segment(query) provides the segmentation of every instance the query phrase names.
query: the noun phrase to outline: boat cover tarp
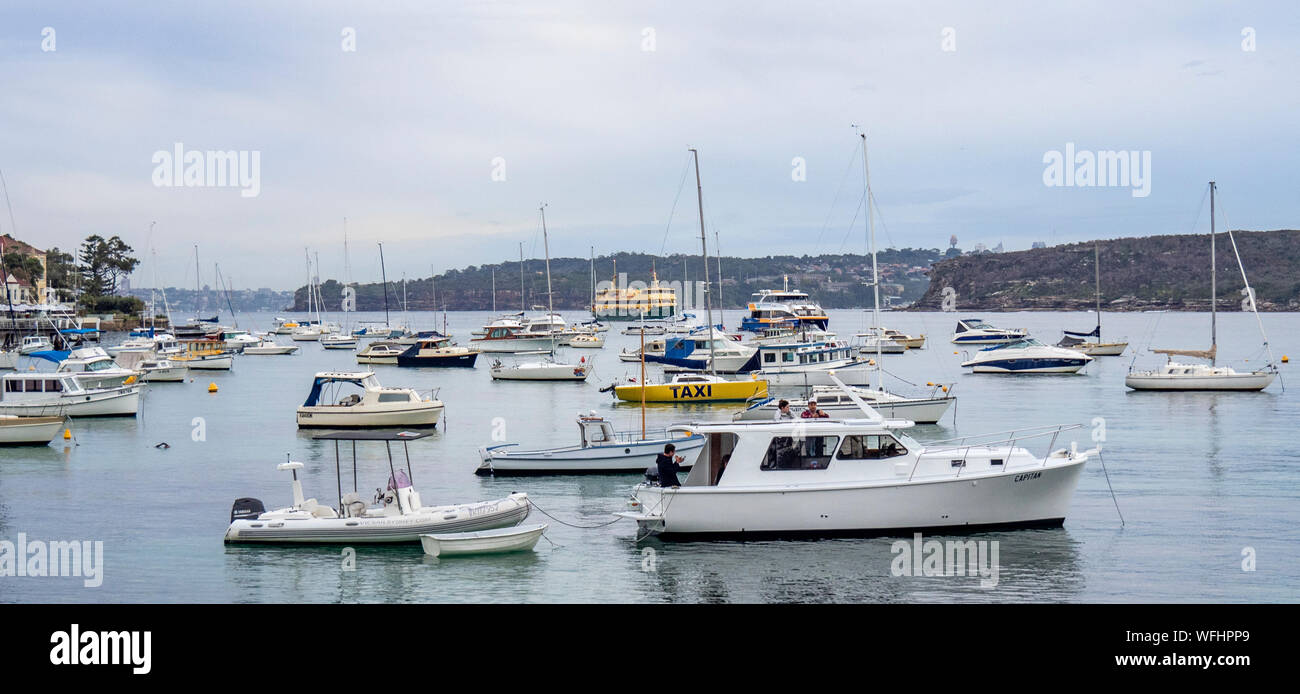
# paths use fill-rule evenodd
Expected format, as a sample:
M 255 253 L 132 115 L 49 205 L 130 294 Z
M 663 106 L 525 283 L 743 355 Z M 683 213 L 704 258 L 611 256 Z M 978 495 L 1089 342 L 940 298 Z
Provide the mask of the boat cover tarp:
M 58 332 L 62 334 L 72 334 L 81 335 L 94 334 L 100 332 L 98 329 L 92 328 L 78 328 L 74 329 L 62 329 Z
M 69 358 L 70 351 L 45 350 L 31 353 L 27 356 L 46 360 L 55 363 L 59 363 Z
M 1095 337 L 1100 338 L 1100 324 L 1091 331 L 1087 332 L 1079 332 L 1066 330 L 1064 331 L 1065 335 L 1077 337 Z
M 349 379 L 341 379 L 333 377 L 318 377 L 314 379 L 312 388 L 307 399 L 304 403 L 303 407 L 310 407 L 318 405 L 323 386 L 328 383 L 339 382 L 356 383 L 356 381 Z

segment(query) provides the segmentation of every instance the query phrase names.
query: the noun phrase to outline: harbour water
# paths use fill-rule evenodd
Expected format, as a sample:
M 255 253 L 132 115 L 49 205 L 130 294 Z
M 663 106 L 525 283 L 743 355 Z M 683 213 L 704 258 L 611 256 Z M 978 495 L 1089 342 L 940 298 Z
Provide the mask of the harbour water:
M 1207 348 L 1209 315 L 1177 313 L 1105 314 L 1104 336 L 1132 343 L 1123 357 L 1099 358 L 1077 376 L 1009 376 L 964 374 L 949 339 L 958 314 L 885 313 L 886 326 L 928 336 L 926 349 L 883 358 L 890 389 L 934 381 L 952 384 L 958 407 L 939 424 L 911 430 L 920 441 L 1048 424 L 1083 423 L 1073 434 L 1081 449 L 1102 443 L 1105 466 L 1089 461 L 1063 528 L 983 533 L 963 538 L 999 542 L 997 586 L 983 588 L 978 576 L 894 576 L 894 538 L 743 542 L 638 543 L 632 521 L 611 522 L 638 476 L 476 478 L 477 449 L 501 439 L 537 447 L 577 443 L 576 414 L 593 410 L 612 418 L 621 430 L 640 427 L 639 407 L 619 404 L 598 388 L 637 372 L 637 365 L 620 362 L 616 352 L 637 342 L 614 323 L 604 350 L 565 350 L 565 356 L 594 358 L 595 370 L 587 383 L 492 382 L 484 354 L 475 370 L 357 367 L 353 351 L 328 351 L 309 341 L 296 356 L 239 356 L 232 372 L 196 372 L 194 382 L 149 385 L 140 418 L 73 420 L 74 439 L 39 448 L 0 448 L 0 540 L 103 541 L 103 585 L 90 589 L 75 577 L 0 577 L 0 602 L 1115 602 L 1142 601 L 1289 602 L 1300 596 L 1300 439 L 1292 429 L 1300 418 L 1289 365 L 1264 393 L 1136 393 L 1122 383 L 1138 347 Z M 354 565 L 341 547 L 228 547 L 221 542 L 234 499 L 252 495 L 274 508 L 290 503 L 289 475 L 274 468 L 286 455 L 307 465 L 300 473 L 307 496 L 326 502 L 335 496 L 334 447 L 294 428 L 294 410 L 305 398 L 315 371 L 375 369 L 383 384 L 437 391 L 447 410 L 433 437 L 410 444 L 416 486 L 427 504 L 477 501 L 525 490 L 540 508 L 578 529 L 535 514 L 528 520 L 551 526 L 534 553 L 440 560 L 425 557 L 418 546 L 356 547 Z M 1264 362 L 1252 314 L 1220 313 L 1219 354 L 1239 369 Z M 1062 328 L 1088 330 L 1092 313 L 976 314 L 999 327 L 1024 327 L 1045 342 L 1056 342 Z M 678 421 L 730 417 L 739 404 L 649 407 L 650 428 Z M 1295 314 L 1263 314 L 1275 356 L 1300 355 L 1300 325 Z M 388 472 L 382 444 L 358 444 L 362 496 L 385 483 Z M 448 329 L 460 344 L 492 316 L 482 312 L 448 313 Z M 831 329 L 847 337 L 865 324 L 861 311 L 831 311 Z M 442 314 L 411 314 L 412 328 L 441 328 Z M 240 327 L 269 328 L 271 315 L 239 316 Z M 1163 358 L 1143 353 L 1137 366 L 1156 365 Z M 729 329 L 739 323 L 738 311 L 725 315 Z

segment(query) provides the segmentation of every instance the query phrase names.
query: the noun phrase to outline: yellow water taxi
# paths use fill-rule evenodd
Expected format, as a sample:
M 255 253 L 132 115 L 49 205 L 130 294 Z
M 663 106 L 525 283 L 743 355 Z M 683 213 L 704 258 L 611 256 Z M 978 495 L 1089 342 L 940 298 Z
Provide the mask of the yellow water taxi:
M 767 397 L 768 381 L 758 379 L 729 381 L 717 376 L 702 374 L 677 374 L 670 382 L 661 384 L 633 384 L 616 386 L 614 390 L 617 399 L 628 402 L 641 402 L 644 389 L 644 402 L 663 403 L 682 403 L 744 401 Z

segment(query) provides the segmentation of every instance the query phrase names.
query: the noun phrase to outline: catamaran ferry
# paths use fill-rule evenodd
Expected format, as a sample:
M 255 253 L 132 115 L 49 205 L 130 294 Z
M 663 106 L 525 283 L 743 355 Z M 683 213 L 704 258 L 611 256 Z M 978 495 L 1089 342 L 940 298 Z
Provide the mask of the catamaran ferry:
M 614 321 L 631 321 L 667 318 L 675 315 L 677 306 L 677 298 L 675 289 L 661 284 L 656 274 L 652 269 L 652 280 L 648 287 L 640 288 L 635 286 L 619 287 L 617 273 L 614 277 L 612 285 L 595 293 L 592 308 L 593 315 L 598 319 Z
M 827 329 L 829 319 L 825 311 L 804 292 L 796 290 L 788 290 L 788 280 L 783 290 L 761 290 L 752 296 L 748 305 L 749 315 L 742 319 L 741 329 L 753 332 L 762 332 L 771 328 L 782 327 Z

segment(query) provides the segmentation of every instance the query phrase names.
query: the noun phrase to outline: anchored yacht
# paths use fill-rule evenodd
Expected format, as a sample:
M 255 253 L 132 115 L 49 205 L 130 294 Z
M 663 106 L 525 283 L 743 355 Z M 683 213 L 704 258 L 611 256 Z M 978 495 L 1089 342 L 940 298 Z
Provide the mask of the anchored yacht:
M 977 318 L 969 318 L 958 321 L 957 327 L 951 341 L 954 344 L 976 344 L 983 345 L 1004 344 L 1022 339 L 1027 336 L 1027 331 L 1021 328 L 1011 329 L 997 328 Z

